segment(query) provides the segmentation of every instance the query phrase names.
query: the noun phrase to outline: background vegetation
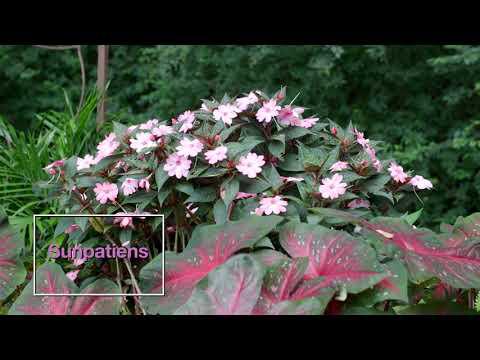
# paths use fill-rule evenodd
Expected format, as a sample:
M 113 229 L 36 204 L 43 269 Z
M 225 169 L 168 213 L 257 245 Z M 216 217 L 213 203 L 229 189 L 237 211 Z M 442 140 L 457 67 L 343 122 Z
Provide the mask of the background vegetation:
M 302 103 L 315 109 L 319 113 L 345 126 L 350 120 L 367 132 L 368 137 L 386 140 L 385 151 L 390 153 L 407 169 L 413 169 L 433 181 L 435 189 L 424 197 L 426 204 L 421 220 L 423 225 L 436 226 L 442 221 L 452 223 L 456 217 L 477 211 L 480 198 L 480 110 L 479 93 L 480 47 L 470 46 L 374 46 L 112 46 L 110 50 L 110 82 L 108 105 L 110 116 L 130 122 L 140 122 L 152 117 L 169 118 L 186 109 L 199 106 L 198 99 L 255 89 L 271 92 L 286 84 L 291 97 L 301 91 Z M 3 138 L 0 154 L 4 159 L 1 172 L 10 167 L 10 176 L 23 174 L 22 169 L 35 168 L 26 180 L 18 179 L 17 183 L 36 181 L 45 175 L 35 171 L 61 156 L 57 150 L 61 135 L 76 139 L 92 138 L 85 146 L 92 146 L 102 134 L 95 133 L 90 126 L 75 128 L 78 118 L 66 105 L 64 89 L 74 107 L 80 96 L 80 68 L 75 51 L 51 51 L 25 46 L 1 46 L 0 51 L 0 116 L 17 128 L 8 130 L 19 138 L 9 140 L 6 134 L 7 125 L 0 126 L 0 134 Z M 96 74 L 96 46 L 83 46 L 89 88 L 94 85 Z M 68 133 L 57 124 L 56 136 L 48 137 L 52 130 L 44 118 L 35 115 L 52 110 L 64 122 L 78 130 Z M 3 181 L 0 196 L 13 196 L 8 191 L 19 189 L 24 185 L 6 187 Z M 63 149 L 66 155 L 73 155 L 75 141 Z M 82 116 L 95 122 L 88 107 Z M 11 206 L 5 212 L 17 211 L 25 205 Z M 40 149 L 50 139 L 44 158 Z M 6 149 L 16 154 L 6 156 Z

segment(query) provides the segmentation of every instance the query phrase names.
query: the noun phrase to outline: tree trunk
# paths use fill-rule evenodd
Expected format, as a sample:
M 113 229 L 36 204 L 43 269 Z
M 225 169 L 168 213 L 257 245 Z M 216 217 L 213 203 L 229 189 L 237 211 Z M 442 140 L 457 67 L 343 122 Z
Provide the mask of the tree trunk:
M 109 45 L 98 45 L 97 50 L 98 54 L 97 77 L 97 89 L 101 97 L 100 101 L 97 108 L 97 127 L 99 127 L 104 123 L 106 116 L 106 88 L 108 72 L 108 55 Z

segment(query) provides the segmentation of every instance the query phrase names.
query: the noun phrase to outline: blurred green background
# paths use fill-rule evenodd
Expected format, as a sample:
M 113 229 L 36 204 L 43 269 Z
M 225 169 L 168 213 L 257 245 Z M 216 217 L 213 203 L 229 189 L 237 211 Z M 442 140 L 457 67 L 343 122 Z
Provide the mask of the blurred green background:
M 187 109 L 199 108 L 201 98 L 220 97 L 227 92 L 234 95 L 254 89 L 272 92 L 286 84 L 291 98 L 300 92 L 296 104 L 310 107 L 317 115 L 326 116 L 343 125 L 351 121 L 367 133 L 367 137 L 385 141 L 384 153 L 395 157 L 406 170 L 412 169 L 434 182 L 434 191 L 422 194 L 425 205 L 422 221 L 423 225 L 436 226 L 442 221 L 452 223 L 456 217 L 477 211 L 480 198 L 480 76 L 480 46 L 456 46 L 335 46 L 129 46 L 111 45 L 110 49 L 108 107 L 109 115 L 132 122 L 144 121 L 152 117 L 167 119 Z M 73 106 L 79 101 L 81 78 L 76 51 L 52 51 L 26 46 L 0 46 L 0 116 L 20 130 L 28 133 L 40 121 L 36 114 L 52 110 L 65 111 L 64 90 L 69 95 Z M 95 85 L 97 54 L 95 45 L 83 47 L 89 89 Z

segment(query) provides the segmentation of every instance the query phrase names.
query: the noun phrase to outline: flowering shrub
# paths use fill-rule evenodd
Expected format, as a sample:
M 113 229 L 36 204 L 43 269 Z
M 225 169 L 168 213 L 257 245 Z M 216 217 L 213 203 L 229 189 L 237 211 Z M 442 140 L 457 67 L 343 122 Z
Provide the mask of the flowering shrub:
M 141 297 L 141 303 L 148 314 L 289 314 L 334 312 L 337 303 L 387 310 L 393 305 L 417 304 L 410 293 L 432 278 L 435 286 L 448 286 L 459 289 L 480 288 L 479 215 L 475 214 L 438 234 L 411 226 L 419 213 L 401 217 L 395 206 L 405 197 L 417 195 L 415 191 L 432 189 L 433 185 L 429 180 L 405 170 L 393 160 L 379 158 L 377 152 L 378 142 L 369 139 L 351 124 L 345 129 L 329 120 L 322 121 L 307 109 L 286 102 L 285 88 L 270 97 L 258 90 L 234 99 L 225 96 L 221 101 L 204 100 L 199 110 L 185 112 L 168 122 L 155 119 L 130 127 L 115 122 L 113 131 L 97 146 L 98 152 L 55 162 L 46 168 L 52 179 L 45 187 L 57 195 L 67 213 L 119 214 L 122 218 L 115 223 L 126 230 L 131 223 L 127 215 L 135 213 L 164 214 L 166 234 L 165 275 L 163 280 L 161 255 L 156 257 L 138 271 L 142 293 L 158 292 L 165 280 L 165 297 Z
M 285 88 L 270 98 L 259 91 L 234 99 L 225 96 L 221 102 L 205 100 L 199 110 L 185 112 L 168 122 L 153 119 L 137 126 L 126 127 L 115 122 L 114 129 L 97 147 L 98 152 L 55 162 L 46 167 L 55 185 L 48 184 L 60 192 L 63 205 L 68 213 L 91 207 L 97 213 L 108 213 L 142 211 L 165 214 L 169 231 L 189 236 L 193 225 L 200 223 L 213 223 L 222 224 L 230 220 L 238 220 L 253 213 L 260 216 L 273 214 L 317 224 L 323 220 L 315 214 L 315 208 L 326 208 L 344 209 L 358 214 L 395 215 L 395 204 L 416 190 L 432 189 L 432 183 L 421 176 L 407 172 L 392 160 L 381 160 L 377 157 L 376 146 L 378 142 L 370 140 L 351 125 L 345 130 L 331 121 L 323 122 L 312 114 L 305 116 L 310 110 L 285 102 Z

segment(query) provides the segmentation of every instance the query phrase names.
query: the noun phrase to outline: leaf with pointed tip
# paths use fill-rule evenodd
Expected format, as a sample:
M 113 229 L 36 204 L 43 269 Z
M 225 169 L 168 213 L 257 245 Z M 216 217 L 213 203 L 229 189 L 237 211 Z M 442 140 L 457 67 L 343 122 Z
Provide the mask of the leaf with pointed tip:
M 370 306 L 388 300 L 398 300 L 407 303 L 409 302 L 408 291 L 408 272 L 405 266 L 398 260 L 395 259 L 383 264 L 390 275 L 381 281 L 370 290 L 368 290 L 362 293 L 358 302 L 361 305 Z
M 403 219 L 383 218 L 377 218 L 365 224 L 365 229 L 374 237 L 385 244 L 385 249 L 400 255 L 408 268 L 410 281 L 419 283 L 433 277 L 437 277 L 443 282 L 456 288 L 480 288 L 480 238 L 467 236 L 476 230 L 475 216 L 468 221 L 461 222 L 456 231 L 450 234 L 446 233 L 439 236 L 427 229 L 414 228 Z
M 280 242 L 283 248 L 294 258 L 303 257 L 309 257 L 309 265 L 303 277 L 306 281 L 297 289 L 295 296 L 305 297 L 327 287 L 337 290 L 344 288 L 350 293 L 356 294 L 378 283 L 388 275 L 377 259 L 375 251 L 369 245 L 357 238 L 352 237 L 346 232 L 328 229 L 318 225 L 295 223 L 290 223 L 283 227 L 280 233 Z
M 81 296 L 74 299 L 70 313 L 72 315 L 116 315 L 119 313 L 121 306 L 121 296 Z M 120 294 L 118 286 L 108 279 L 100 279 L 86 287 L 81 291 L 82 295 L 95 294 Z
M 207 275 L 209 276 L 198 284 L 189 300 L 174 313 L 181 315 L 250 315 L 256 303 L 259 296 L 262 284 L 263 270 L 262 266 L 250 255 L 241 254 L 233 257 L 224 264 L 218 267 Z
M 16 286 L 22 283 L 26 276 L 26 271 L 22 263 L 19 258 L 19 255 L 23 246 L 20 238 L 12 227 L 6 223 L 2 223 L 0 218 L 0 300 L 5 299 L 11 292 L 15 290 Z
M 118 308 L 119 297 L 103 297 L 87 298 L 79 297 L 75 299 L 71 296 L 48 295 L 42 296 L 33 296 L 33 279 L 25 288 L 10 309 L 9 314 L 20 315 L 87 315 L 95 313 L 100 315 L 117 314 L 119 307 Z M 59 264 L 51 263 L 47 263 L 38 269 L 36 275 L 36 293 L 41 294 L 77 294 L 80 292 L 76 285 L 69 279 L 68 279 Z M 105 279 L 96 281 L 96 282 L 88 286 L 81 292 L 82 294 L 95 293 L 106 291 L 110 293 L 114 292 L 115 284 Z
M 257 315 L 292 314 L 322 314 L 334 293 L 334 289 L 322 288 L 317 292 L 305 297 L 296 295 L 296 289 L 302 280 L 308 265 L 308 258 L 302 258 L 290 259 L 282 255 L 273 262 L 265 275 L 261 293 L 258 301 L 252 313 Z
M 256 216 L 250 216 L 241 220 L 220 225 L 212 225 L 196 227 L 189 242 L 183 253 L 177 254 L 170 252 L 165 252 L 165 297 L 142 297 L 142 302 L 149 313 L 171 314 L 188 300 L 195 286 L 212 270 L 222 264 L 238 251 L 243 248 L 251 247 L 258 241 L 264 237 L 280 223 L 283 219 L 277 216 L 262 217 Z M 143 293 L 159 293 L 162 288 L 162 260 L 160 255 L 143 267 L 140 273 L 140 285 Z

